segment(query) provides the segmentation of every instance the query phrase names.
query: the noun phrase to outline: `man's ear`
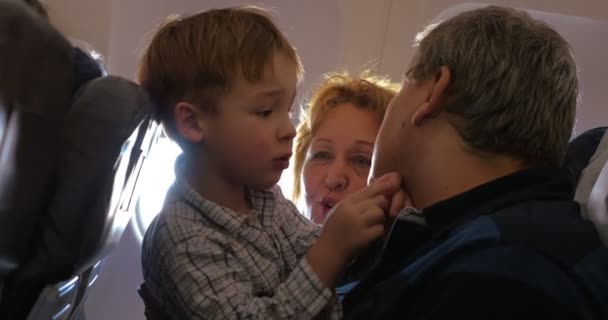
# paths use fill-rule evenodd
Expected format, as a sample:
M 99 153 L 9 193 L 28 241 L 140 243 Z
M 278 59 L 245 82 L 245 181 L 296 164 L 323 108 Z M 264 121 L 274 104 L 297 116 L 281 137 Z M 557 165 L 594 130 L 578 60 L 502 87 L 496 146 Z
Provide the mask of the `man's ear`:
M 412 125 L 418 125 L 430 118 L 439 113 L 444 106 L 448 98 L 448 94 L 447 90 L 451 80 L 451 72 L 447 66 L 441 66 L 436 76 L 428 80 L 428 84 L 424 84 L 429 86 L 428 98 L 426 102 L 419 107 L 412 117 Z
M 202 111 L 191 103 L 182 101 L 177 103 L 174 109 L 174 116 L 176 128 L 180 135 L 189 142 L 196 143 L 202 142 L 206 136 L 206 129 Z

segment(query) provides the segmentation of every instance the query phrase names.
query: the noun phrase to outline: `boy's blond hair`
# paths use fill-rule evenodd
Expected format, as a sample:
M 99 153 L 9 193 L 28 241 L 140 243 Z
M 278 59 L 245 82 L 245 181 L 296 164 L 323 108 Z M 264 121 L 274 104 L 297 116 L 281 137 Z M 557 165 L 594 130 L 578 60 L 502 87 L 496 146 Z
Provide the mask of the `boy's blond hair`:
M 214 9 L 183 17 L 175 15 L 170 17 L 168 22 L 161 26 L 145 51 L 139 65 L 138 75 L 139 83 L 148 91 L 155 102 L 156 118 L 161 121 L 169 136 L 179 143 L 173 116 L 173 108 L 180 101 L 188 101 L 208 112 L 216 112 L 218 95 L 229 90 L 236 77 L 242 75 L 246 80 L 253 82 L 261 80 L 264 69 L 272 60 L 276 52 L 280 52 L 293 62 L 300 79 L 303 71 L 298 55 L 283 33 L 279 30 L 267 12 L 261 8 L 250 6 L 242 6 L 222 9 Z
M 314 91 L 302 115 L 301 123 L 298 125 L 294 148 L 294 169 L 293 200 L 295 201 L 299 198 L 301 191 L 301 174 L 308 150 L 313 137 L 328 111 L 341 104 L 350 103 L 364 110 L 369 110 L 372 116 L 376 116 L 378 121 L 382 121 L 389 102 L 399 90 L 400 86 L 390 81 L 389 77 L 372 76 L 369 71 L 364 71 L 357 77 L 353 77 L 346 72 L 325 74 L 321 83 Z

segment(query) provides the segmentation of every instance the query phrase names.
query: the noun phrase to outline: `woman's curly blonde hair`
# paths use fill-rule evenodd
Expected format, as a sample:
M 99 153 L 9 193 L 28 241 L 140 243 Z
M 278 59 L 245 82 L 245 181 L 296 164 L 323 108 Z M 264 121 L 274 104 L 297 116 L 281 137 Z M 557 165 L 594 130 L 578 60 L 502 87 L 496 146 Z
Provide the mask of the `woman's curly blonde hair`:
M 378 121 L 382 121 L 389 102 L 401 87 L 385 76 L 370 75 L 370 71 L 365 71 L 355 78 L 346 72 L 335 72 L 324 74 L 322 83 L 314 90 L 310 100 L 303 106 L 301 121 L 298 125 L 294 148 L 294 171 L 293 200 L 295 201 L 301 196 L 301 173 L 312 138 L 320 125 L 327 111 L 339 105 L 350 103 L 356 106 L 369 111 L 377 116 Z

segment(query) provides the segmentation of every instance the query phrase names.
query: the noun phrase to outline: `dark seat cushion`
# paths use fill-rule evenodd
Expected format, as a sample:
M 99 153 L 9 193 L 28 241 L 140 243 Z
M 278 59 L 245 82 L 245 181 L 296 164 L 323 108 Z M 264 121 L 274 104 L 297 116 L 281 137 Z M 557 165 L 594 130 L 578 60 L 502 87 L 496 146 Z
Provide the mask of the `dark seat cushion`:
M 54 185 L 55 171 L 60 154 L 60 144 L 63 122 L 70 106 L 72 87 L 72 46 L 45 20 L 17 1 L 0 1 L 0 280 L 18 268 L 29 252 L 36 222 L 42 218 Z

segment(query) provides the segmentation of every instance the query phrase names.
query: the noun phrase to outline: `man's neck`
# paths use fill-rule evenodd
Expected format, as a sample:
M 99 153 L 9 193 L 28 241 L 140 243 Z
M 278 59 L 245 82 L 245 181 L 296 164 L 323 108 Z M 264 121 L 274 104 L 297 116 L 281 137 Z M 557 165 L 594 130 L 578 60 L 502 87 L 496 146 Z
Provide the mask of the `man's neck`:
M 241 214 L 247 214 L 251 211 L 252 207 L 244 185 L 232 182 L 218 174 L 219 170 L 213 168 L 205 161 L 196 159 L 195 157 L 185 157 L 184 166 L 182 170 L 182 178 L 186 180 L 190 186 L 204 198 L 217 204 Z
M 433 157 L 436 161 L 429 159 L 418 162 L 419 167 L 411 171 L 406 179 L 406 187 L 416 208 L 422 209 L 436 203 L 453 197 L 479 186 L 499 178 L 527 168 L 521 161 L 505 156 L 480 157 L 466 152 L 458 154 L 451 154 L 440 157 Z M 443 160 L 450 159 L 450 161 Z

